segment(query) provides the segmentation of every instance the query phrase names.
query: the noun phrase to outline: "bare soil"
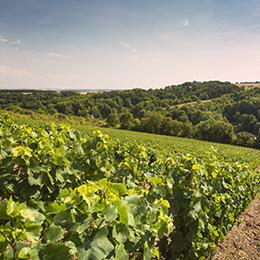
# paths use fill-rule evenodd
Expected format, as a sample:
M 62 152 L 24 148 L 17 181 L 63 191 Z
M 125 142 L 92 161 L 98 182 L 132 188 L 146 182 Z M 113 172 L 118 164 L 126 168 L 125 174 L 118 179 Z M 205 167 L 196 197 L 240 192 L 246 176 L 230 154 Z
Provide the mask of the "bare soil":
M 216 252 L 212 260 L 225 260 L 227 259 L 234 260 L 238 259 L 243 260 L 249 260 L 260 259 L 260 192 L 255 200 L 253 200 L 250 205 L 244 213 L 240 216 L 241 224 L 233 226 L 233 227 L 228 233 L 224 240 L 225 241 L 219 241 L 216 247 Z

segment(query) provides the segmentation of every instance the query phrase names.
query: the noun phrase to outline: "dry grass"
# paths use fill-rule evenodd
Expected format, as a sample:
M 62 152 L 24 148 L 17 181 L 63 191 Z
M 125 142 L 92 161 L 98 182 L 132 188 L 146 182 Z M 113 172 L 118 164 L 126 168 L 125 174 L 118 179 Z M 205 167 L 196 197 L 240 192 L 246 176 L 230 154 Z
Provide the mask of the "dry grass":
M 236 85 L 240 87 L 244 86 L 245 88 L 246 89 L 258 87 L 260 87 L 260 83 L 237 83 Z

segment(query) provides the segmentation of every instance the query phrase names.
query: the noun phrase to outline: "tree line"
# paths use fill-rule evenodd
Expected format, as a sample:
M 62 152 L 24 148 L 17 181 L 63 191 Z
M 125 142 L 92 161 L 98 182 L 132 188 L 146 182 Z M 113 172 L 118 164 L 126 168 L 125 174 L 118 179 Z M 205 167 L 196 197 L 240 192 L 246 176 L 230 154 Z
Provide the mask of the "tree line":
M 95 93 L 90 93 L 83 95 L 74 91 L 63 91 L 17 90 L 0 90 L 0 109 L 9 110 L 19 113 L 28 113 L 49 114 L 54 115 L 58 114 L 60 118 L 68 116 L 73 116 L 82 117 L 86 119 L 94 118 L 103 122 L 103 125 L 125 129 L 150 133 L 169 135 L 191 138 L 195 139 L 248 146 L 259 148 L 260 110 L 260 88 L 255 88 L 246 90 L 228 82 L 213 81 L 201 82 L 188 82 L 178 85 L 174 85 L 159 89 L 136 89 L 121 91 L 114 91 Z M 212 100 L 203 104 L 202 100 Z M 194 102 L 193 104 L 185 104 L 185 103 Z M 178 105 L 184 103 L 183 107 Z

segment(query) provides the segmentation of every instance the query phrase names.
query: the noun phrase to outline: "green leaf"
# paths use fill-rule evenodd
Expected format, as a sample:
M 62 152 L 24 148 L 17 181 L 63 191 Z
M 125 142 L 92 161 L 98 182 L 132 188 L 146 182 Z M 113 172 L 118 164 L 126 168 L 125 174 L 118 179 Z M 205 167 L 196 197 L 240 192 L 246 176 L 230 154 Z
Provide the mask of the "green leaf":
M 13 259 L 14 251 L 12 247 L 10 247 L 6 250 L 6 254 L 5 255 L 7 259 Z
M 28 247 L 23 247 L 19 253 L 18 255 L 19 259 L 21 258 L 22 259 L 26 259 L 30 258 L 30 248 Z
M 35 223 L 29 222 L 28 222 L 24 223 L 25 230 L 26 228 L 25 234 L 28 240 L 32 240 L 30 241 L 34 242 L 38 241 L 41 234 L 41 230 L 43 229 L 41 225 Z
M 131 195 L 130 195 L 126 197 L 125 198 L 125 202 L 126 200 L 129 204 L 138 205 L 139 201 L 140 201 L 141 197 L 133 194 Z
M 215 172 L 210 173 L 212 174 L 212 176 L 214 179 L 217 178 L 217 173 Z
M 149 173 L 145 174 L 145 177 L 151 182 L 153 186 L 156 186 L 162 184 L 162 179 L 153 174 Z
M 113 229 L 113 236 L 119 243 L 123 244 L 128 239 L 129 235 L 129 231 L 127 227 L 125 226 L 127 225 L 117 224 L 119 225 L 115 225 Z
M 77 255 L 78 259 L 83 260 L 99 260 L 103 259 L 111 253 L 114 248 L 113 244 L 109 241 L 107 237 L 108 233 L 108 229 L 102 229 L 97 232 L 92 241 L 87 240 L 86 238 L 85 245 L 85 251 L 83 248 Z
M 199 218 L 199 224 L 200 230 L 204 230 L 207 224 L 207 220 L 204 219 L 206 218 Z
M 70 252 L 71 249 L 65 245 L 60 243 L 48 243 L 44 249 L 44 253 L 43 260 L 63 260 L 72 259 L 72 256 Z
M 4 238 L 3 234 L 6 236 L 8 236 L 12 231 L 13 230 L 12 227 L 11 227 L 7 225 L 3 226 L 0 226 L 1 233 L 0 234 L 0 241 L 5 241 L 5 236 Z
M 39 187 L 35 185 L 31 186 L 27 185 L 23 187 L 20 192 L 23 197 L 25 200 L 29 200 L 29 198 L 37 198 L 40 194 Z
M 168 208 L 170 208 L 170 205 L 168 201 L 167 200 L 163 200 L 162 204 Z
M 184 236 L 183 238 L 183 233 L 179 231 L 174 233 L 173 234 L 171 237 L 172 240 L 171 245 L 171 249 L 176 252 L 182 252 L 187 245 L 188 243 L 187 239 Z
M 164 235 L 165 234 L 169 233 L 168 232 L 168 230 L 167 223 L 163 223 L 163 224 L 160 228 L 158 232 L 159 239 L 160 237 L 161 239 Z
M 115 254 L 116 259 L 121 260 L 126 260 L 130 259 L 128 257 L 128 255 L 123 244 L 119 244 L 117 247 L 116 245 Z
M 199 201 L 194 205 L 194 209 L 198 214 L 200 212 L 201 208 L 201 202 Z
M 153 188 L 153 196 L 157 197 L 157 199 L 159 199 L 165 196 L 165 190 L 163 186 L 157 186 Z
M 161 208 L 161 215 L 166 216 L 168 216 L 168 207 L 167 207 L 164 205 L 162 205 Z
M 190 212 L 189 210 L 188 216 L 195 220 L 198 218 L 198 215 L 196 211 L 195 210 L 191 210 Z
M 222 231 L 218 231 L 220 232 L 220 237 L 222 241 L 225 239 L 225 236 L 223 232 Z
M 11 213 L 15 212 L 14 211 L 15 207 L 15 203 L 12 198 L 12 195 L 9 199 L 6 210 L 6 214 L 13 217 L 16 215 Z
M 33 172 L 34 173 L 38 173 L 42 171 L 45 171 L 46 170 L 45 167 L 42 167 L 35 163 L 35 164 L 30 165 L 29 171 Z
M 70 247 L 70 253 L 74 255 L 75 254 L 77 253 L 77 249 L 75 245 L 76 244 L 71 241 L 67 241 L 64 243 L 69 249 Z
M 167 180 L 167 185 L 171 190 L 174 184 L 174 181 L 172 177 L 173 176 L 167 176 L 166 182 Z
M 33 215 L 34 211 L 33 210 L 26 208 L 28 209 L 22 209 L 20 212 L 21 216 L 23 216 L 25 218 L 29 219 L 31 221 L 35 221 L 34 214 Z
M 37 176 L 36 175 L 36 179 L 35 176 L 29 176 L 28 178 L 28 182 L 32 187 L 32 185 L 36 185 L 41 187 L 44 183 L 43 182 L 44 176 L 45 175 L 41 174 Z
M 31 259 L 36 260 L 40 260 L 38 253 L 38 250 L 34 248 L 35 249 L 32 249 L 29 253 L 31 257 Z
M 158 257 L 157 258 L 157 259 L 161 259 L 160 258 L 159 252 L 157 248 L 154 248 L 154 256 Z
M 170 201 L 171 206 L 170 209 L 170 213 L 172 213 L 174 215 L 178 215 L 180 209 L 180 205 L 177 199 L 174 198 L 174 199 Z
M 54 203 L 50 203 L 48 206 L 48 209 L 49 213 L 52 213 L 56 214 L 60 212 L 61 211 L 66 211 L 67 209 L 66 205 L 62 204 L 58 204 L 57 202 L 52 202 Z
M 83 153 L 83 151 L 82 147 L 80 143 L 79 143 L 75 145 L 75 149 L 76 153 L 81 154 Z
M 137 206 L 135 210 L 136 210 L 136 214 L 134 215 L 142 215 L 140 216 L 147 214 L 148 206 L 148 205 L 144 203 L 142 204 L 138 206 Z
M 117 183 L 111 183 L 109 186 L 109 191 L 115 193 L 117 195 L 125 195 L 127 192 L 126 186 L 124 184 L 120 183 L 119 184 Z
M 20 250 L 24 247 L 28 247 L 28 243 L 27 245 L 26 243 L 21 241 L 22 240 L 20 240 L 16 242 L 16 245 L 18 249 L 18 251 L 22 251 Z
M 52 242 L 56 242 L 64 238 L 63 237 L 63 236 L 65 232 L 64 232 L 60 226 L 56 226 L 53 224 L 51 224 L 48 229 L 44 232 L 44 236 L 43 238 L 48 241 Z
M 128 213 L 128 224 L 131 226 L 135 226 L 135 220 L 133 215 L 129 212 Z
M 143 249 L 144 251 L 143 256 L 143 260 L 148 260 L 152 259 L 153 253 L 153 249 L 150 248 L 147 241 L 146 241 L 144 245 L 144 249 Z
M 105 206 L 102 212 L 103 216 L 104 215 L 106 223 L 107 222 L 109 222 L 117 218 L 118 214 L 117 207 L 111 204 L 109 204 Z
M 202 196 L 201 199 L 201 204 L 203 211 L 208 212 L 210 211 L 210 204 L 208 199 L 204 196 Z
M 87 215 L 80 215 L 77 220 L 78 220 L 78 222 L 74 224 L 78 224 L 78 226 L 76 230 L 80 235 L 82 233 L 89 228 L 91 224 L 94 219 L 91 214 Z
M 16 216 L 20 214 L 18 213 L 21 213 L 21 210 L 26 209 L 26 207 L 25 203 L 14 202 L 12 198 L 12 195 L 9 199 L 6 210 L 6 214 L 12 217 L 18 217 Z
M 75 218 L 75 217 L 72 213 L 65 211 L 60 211 L 53 219 L 54 223 L 57 225 L 62 225 L 74 222 Z
M 7 207 L 1 203 L 0 204 L 0 219 L 9 219 L 10 218 L 6 213 L 6 209 Z
M 37 138 L 37 134 L 33 131 L 30 133 L 32 138 Z
M 117 205 L 119 216 L 120 216 L 120 220 L 123 222 L 121 223 L 128 224 L 128 214 L 127 210 L 125 206 L 119 205 L 118 207 Z

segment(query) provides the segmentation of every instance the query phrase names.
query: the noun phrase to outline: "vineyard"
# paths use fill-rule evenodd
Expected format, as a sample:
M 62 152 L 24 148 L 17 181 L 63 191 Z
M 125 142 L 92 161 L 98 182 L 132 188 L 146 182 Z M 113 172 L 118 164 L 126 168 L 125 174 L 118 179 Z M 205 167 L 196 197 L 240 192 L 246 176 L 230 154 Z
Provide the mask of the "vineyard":
M 109 259 L 113 260 L 136 259 L 205 259 L 214 254 L 214 244 L 225 236 L 259 191 L 260 179 L 258 173 L 252 170 L 258 165 L 259 151 L 239 147 L 214 144 L 214 149 L 209 143 L 186 139 L 165 137 L 105 129 L 92 132 L 93 129 L 52 124 L 30 125 L 21 123 L 17 124 L 6 115 L 0 115 L 0 250 L 0 259 L 67 259 L 92 260 Z

